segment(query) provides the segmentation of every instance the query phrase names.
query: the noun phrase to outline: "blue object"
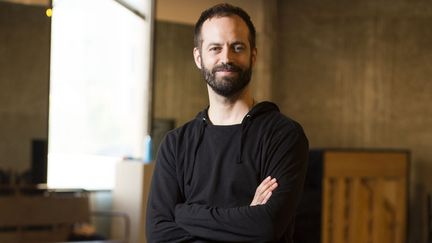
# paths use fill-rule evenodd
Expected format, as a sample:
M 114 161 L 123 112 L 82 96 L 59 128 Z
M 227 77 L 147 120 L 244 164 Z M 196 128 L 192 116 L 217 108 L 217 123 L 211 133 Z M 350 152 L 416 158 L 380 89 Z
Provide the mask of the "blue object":
M 143 146 L 144 144 L 143 153 L 143 161 L 144 163 L 148 163 L 152 162 L 152 144 L 151 137 L 152 136 L 148 135 L 144 138 Z

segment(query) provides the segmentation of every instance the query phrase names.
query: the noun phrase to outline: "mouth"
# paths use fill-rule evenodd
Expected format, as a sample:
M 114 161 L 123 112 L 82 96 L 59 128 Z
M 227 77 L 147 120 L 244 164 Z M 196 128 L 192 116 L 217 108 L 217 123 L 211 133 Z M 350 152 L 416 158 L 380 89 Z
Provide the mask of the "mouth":
M 221 66 L 223 67 L 217 67 L 214 69 L 214 73 L 229 74 L 239 73 L 242 70 L 239 68 L 231 66 L 225 67 Z
M 225 69 L 223 70 L 217 70 L 214 72 L 225 73 L 237 73 L 238 71 L 230 69 Z
M 215 72 L 215 75 L 220 76 L 234 76 L 238 75 L 238 71 L 230 70 L 219 70 Z

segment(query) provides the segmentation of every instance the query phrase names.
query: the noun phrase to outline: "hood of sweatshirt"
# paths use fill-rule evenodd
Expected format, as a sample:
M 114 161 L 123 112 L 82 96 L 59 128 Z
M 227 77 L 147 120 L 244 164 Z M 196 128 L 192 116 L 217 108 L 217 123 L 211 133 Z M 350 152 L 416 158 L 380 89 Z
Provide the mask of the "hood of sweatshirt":
M 247 133 L 250 126 L 255 118 L 259 116 L 263 115 L 269 112 L 279 112 L 279 109 L 276 104 L 271 102 L 265 101 L 255 105 L 245 116 L 241 123 L 242 132 L 241 130 L 240 146 L 239 157 L 236 159 L 237 163 L 242 163 L 243 147 L 244 142 L 247 137 Z M 192 179 L 195 166 L 197 153 L 202 141 L 206 127 L 210 124 L 210 120 L 208 116 L 208 107 L 197 114 L 195 120 L 198 124 L 194 132 L 194 139 L 195 143 L 193 146 L 193 154 L 192 163 L 187 175 L 186 184 L 190 185 Z

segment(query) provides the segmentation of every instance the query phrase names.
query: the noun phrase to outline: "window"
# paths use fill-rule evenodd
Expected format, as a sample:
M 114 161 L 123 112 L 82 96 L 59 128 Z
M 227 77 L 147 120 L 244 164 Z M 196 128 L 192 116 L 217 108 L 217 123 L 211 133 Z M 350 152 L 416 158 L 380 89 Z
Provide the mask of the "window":
M 50 104 L 49 111 L 48 181 L 48 186 L 54 188 L 111 189 L 114 184 L 114 165 L 126 156 L 142 157 L 145 137 L 148 133 L 149 87 L 151 48 L 150 49 L 151 31 L 150 18 L 144 20 L 113 0 L 55 0 L 53 4 L 51 54 Z

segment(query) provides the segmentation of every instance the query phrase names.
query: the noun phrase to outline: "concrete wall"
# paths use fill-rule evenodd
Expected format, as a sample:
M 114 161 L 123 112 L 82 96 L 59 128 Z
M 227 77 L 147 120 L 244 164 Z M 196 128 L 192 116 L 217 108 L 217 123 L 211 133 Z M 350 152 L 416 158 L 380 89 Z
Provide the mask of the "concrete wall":
M 0 169 L 9 169 L 17 172 L 21 172 L 30 168 L 31 160 L 31 139 L 46 139 L 48 131 L 48 103 L 50 40 L 50 19 L 46 17 L 44 7 L 22 5 L 0 2 L 0 136 Z
M 155 56 L 154 65 L 155 69 L 154 78 L 154 97 L 153 112 L 155 118 L 163 118 L 174 119 L 177 126 L 181 125 L 194 117 L 202 109 L 208 105 L 207 91 L 205 82 L 201 77 L 199 70 L 195 65 L 192 52 L 193 48 L 193 27 L 189 25 L 177 24 L 157 20 L 155 28 Z
M 205 9 L 214 5 L 218 4 L 222 2 L 227 2 L 240 7 L 244 8 L 250 15 L 254 22 L 260 17 L 262 9 L 263 2 L 275 2 L 275 0 L 231 0 L 227 1 L 211 0 L 184 0 L 180 1 L 172 0 L 156 0 L 156 18 L 157 20 L 184 24 L 191 25 L 195 24 L 201 13 Z M 260 23 L 256 22 L 257 28 L 261 28 Z
M 410 228 L 411 242 L 425 242 L 425 211 L 425 191 L 432 192 L 432 181 L 430 177 L 432 170 L 432 44 L 432 2 L 428 1 L 378 1 L 293 1 L 278 1 L 279 32 L 277 61 L 279 59 L 277 77 L 273 84 L 273 98 L 281 106 L 282 111 L 293 116 L 303 124 L 313 147 L 362 148 L 406 148 L 412 152 L 410 191 Z

